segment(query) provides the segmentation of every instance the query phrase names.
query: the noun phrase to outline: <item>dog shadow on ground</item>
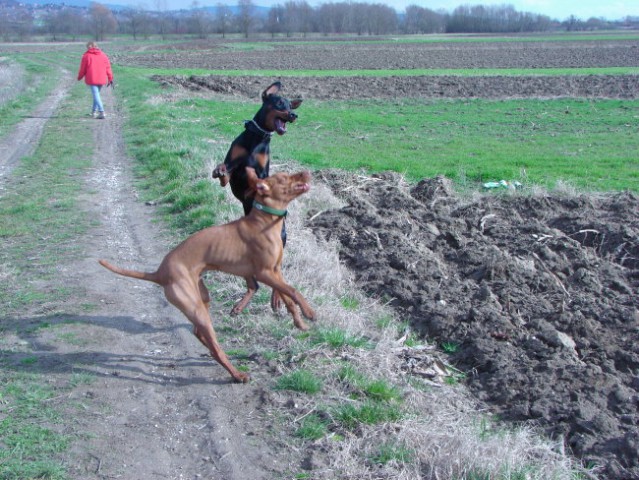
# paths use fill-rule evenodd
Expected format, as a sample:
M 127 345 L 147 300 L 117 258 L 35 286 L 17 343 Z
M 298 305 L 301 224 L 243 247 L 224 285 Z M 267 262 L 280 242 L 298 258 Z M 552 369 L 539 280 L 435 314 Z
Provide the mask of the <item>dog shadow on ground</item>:
M 51 375 L 80 375 L 84 374 L 98 378 L 114 377 L 139 382 L 180 386 L 199 384 L 227 384 L 232 382 L 196 340 L 189 347 L 189 355 L 184 355 L 184 346 L 174 346 L 172 340 L 179 336 L 179 330 L 183 329 L 188 332 L 187 339 L 192 337 L 189 324 L 175 324 L 164 327 L 157 327 L 129 316 L 114 316 L 70 315 L 59 314 L 50 316 L 26 318 L 12 317 L 0 317 L 0 367 L 19 373 Z M 116 353 L 108 350 L 110 334 L 104 330 L 110 329 L 131 336 L 144 334 L 148 337 L 141 340 L 134 353 Z M 87 327 L 98 327 L 99 331 L 94 330 L 88 335 Z M 94 338 L 95 333 L 105 335 L 101 338 Z

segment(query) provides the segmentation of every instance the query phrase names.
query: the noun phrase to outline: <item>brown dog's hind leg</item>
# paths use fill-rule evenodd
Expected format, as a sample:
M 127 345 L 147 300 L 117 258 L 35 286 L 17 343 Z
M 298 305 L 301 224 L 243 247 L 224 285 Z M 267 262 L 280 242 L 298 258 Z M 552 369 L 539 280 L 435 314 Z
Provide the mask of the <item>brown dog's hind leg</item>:
M 204 304 L 207 311 L 210 311 L 210 295 L 208 290 L 204 284 L 204 283 L 201 277 L 198 284 L 199 291 L 202 301 Z M 199 332 L 195 324 L 193 328 L 193 333 L 204 346 L 208 349 L 208 347 L 204 339 Z
M 245 383 L 249 381 L 249 376 L 237 370 L 231 363 L 219 344 L 214 330 L 212 326 L 211 318 L 205 303 L 202 301 L 201 292 L 198 285 L 194 285 L 190 288 L 190 282 L 189 285 L 183 285 L 171 284 L 164 287 L 165 295 L 168 301 L 178 308 L 191 322 L 194 326 L 194 333 L 199 340 L 206 346 L 213 358 L 229 372 L 235 381 Z

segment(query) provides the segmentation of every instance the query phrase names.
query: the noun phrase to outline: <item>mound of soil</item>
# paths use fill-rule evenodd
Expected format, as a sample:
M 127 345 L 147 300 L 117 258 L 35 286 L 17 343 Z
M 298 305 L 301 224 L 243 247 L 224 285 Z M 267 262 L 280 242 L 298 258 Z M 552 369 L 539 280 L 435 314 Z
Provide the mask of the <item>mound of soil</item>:
M 116 64 L 149 68 L 195 68 L 217 70 L 325 70 L 396 69 L 400 70 L 421 69 L 551 68 L 638 67 L 639 40 L 618 40 L 542 42 L 519 41 L 499 42 L 463 42 L 447 41 L 424 43 L 399 43 L 393 44 L 362 41 L 355 41 L 351 38 L 348 43 L 310 42 L 281 43 L 274 47 L 270 41 L 260 48 L 226 48 L 224 44 L 216 41 L 207 41 L 185 44 L 171 52 L 163 51 L 150 51 L 142 55 L 115 54 L 114 59 Z
M 485 193 L 468 199 L 457 196 L 446 178 L 425 179 L 412 187 L 391 173 L 366 177 L 327 171 L 317 173 L 348 205 L 338 210 L 311 212 L 310 224 L 319 238 L 339 242 L 341 258 L 355 273 L 365 291 L 390 302 L 423 335 L 457 349 L 453 356 L 457 366 L 467 373 L 468 384 L 478 397 L 494 406 L 495 412 L 508 421 L 534 421 L 551 436 L 563 438 L 575 456 L 603 466 L 608 479 L 639 479 L 639 243 L 639 197 L 630 193 L 574 196 Z

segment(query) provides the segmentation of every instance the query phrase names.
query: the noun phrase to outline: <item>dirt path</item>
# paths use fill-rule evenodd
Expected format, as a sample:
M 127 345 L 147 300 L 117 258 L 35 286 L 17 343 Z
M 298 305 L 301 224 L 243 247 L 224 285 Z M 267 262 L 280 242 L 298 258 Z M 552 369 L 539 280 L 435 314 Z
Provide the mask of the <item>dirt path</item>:
M 71 375 L 88 374 L 93 381 L 74 389 L 68 401 L 84 405 L 87 414 L 74 419 L 72 430 L 83 440 L 72 445 L 67 461 L 72 478 L 85 480 L 111 478 L 136 479 L 168 478 L 172 479 L 221 478 L 226 480 L 265 479 L 289 469 L 288 452 L 271 436 L 259 431 L 265 426 L 258 413 L 263 396 L 257 371 L 251 385 L 234 385 L 224 370 L 210 359 L 190 331 L 190 324 L 166 301 L 157 286 L 112 275 L 96 263 L 98 258 L 108 258 L 126 265 L 152 269 L 170 247 L 159 227 L 152 222 L 154 210 L 138 201 L 132 179 L 129 159 L 125 156 L 121 132 L 122 119 L 112 92 L 108 89 L 103 96 L 107 112 L 113 112 L 104 122 L 86 117 L 78 121 L 92 122 L 95 144 L 94 164 L 85 180 L 86 190 L 82 204 L 96 225 L 84 238 L 79 238 L 81 253 L 73 264 L 61 266 L 58 280 L 72 289 L 85 292 L 84 303 L 99 306 L 88 315 L 76 314 L 79 305 L 65 305 L 67 313 L 53 315 L 43 320 L 60 327 L 74 330 L 82 342 L 59 342 L 60 329 L 39 336 L 36 348 L 44 370 L 53 381 L 67 382 Z M 4 175 L 24 155 L 33 149 L 47 121 L 65 95 L 70 82 L 66 82 L 52 94 L 34 114 L 35 120 L 27 119 L 4 141 L 4 145 L 16 145 L 2 161 Z
M 6 176 L 10 173 L 18 160 L 33 153 L 46 123 L 54 114 L 61 102 L 64 98 L 68 89 L 74 80 L 67 72 L 63 72 L 62 77 L 66 79 L 56 87 L 46 100 L 37 107 L 33 114 L 17 125 L 9 135 L 0 140 L 0 190 Z

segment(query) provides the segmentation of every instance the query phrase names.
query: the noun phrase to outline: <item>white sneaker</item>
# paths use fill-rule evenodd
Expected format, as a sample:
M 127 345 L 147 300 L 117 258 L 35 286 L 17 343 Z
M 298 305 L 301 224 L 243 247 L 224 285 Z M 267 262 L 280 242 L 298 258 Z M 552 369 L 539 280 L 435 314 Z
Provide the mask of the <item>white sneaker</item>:
M 100 119 L 105 119 L 106 117 L 105 113 L 103 112 L 98 112 L 97 117 L 95 118 Z
M 91 114 L 91 115 L 93 118 L 97 118 L 98 114 L 98 112 L 97 111 L 93 111 Z

